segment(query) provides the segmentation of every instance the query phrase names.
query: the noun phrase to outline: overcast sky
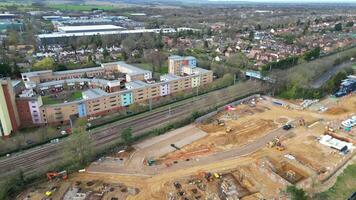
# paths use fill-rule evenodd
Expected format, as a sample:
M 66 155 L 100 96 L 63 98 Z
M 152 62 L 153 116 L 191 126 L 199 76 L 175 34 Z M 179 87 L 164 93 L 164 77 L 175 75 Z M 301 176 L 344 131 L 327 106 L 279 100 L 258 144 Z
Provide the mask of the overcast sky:
M 208 0 L 211 1 L 234 1 L 239 2 L 237 1 L 254 2 L 277 2 L 284 3 L 282 2 L 288 3 L 286 2 L 293 3 L 356 3 L 356 0 Z

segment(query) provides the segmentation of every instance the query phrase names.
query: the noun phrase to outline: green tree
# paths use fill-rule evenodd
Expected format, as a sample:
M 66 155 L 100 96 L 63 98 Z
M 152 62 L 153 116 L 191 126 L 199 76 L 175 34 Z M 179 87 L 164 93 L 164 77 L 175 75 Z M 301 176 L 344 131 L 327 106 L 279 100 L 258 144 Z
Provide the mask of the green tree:
M 134 139 L 132 133 L 132 128 L 130 127 L 125 129 L 124 129 L 121 134 L 121 138 L 124 142 L 125 144 L 129 144 L 134 141 L 132 140 Z
M 250 41 L 253 41 L 254 37 L 255 34 L 253 30 L 250 30 L 248 38 Z
M 55 66 L 55 62 L 52 58 L 48 57 L 44 58 L 42 60 L 38 61 L 33 65 L 32 69 L 33 71 L 44 70 L 53 70 Z
M 105 60 L 110 56 L 110 55 L 106 48 L 105 48 L 103 52 L 103 56 Z
M 85 130 L 86 128 L 86 121 L 82 120 L 78 120 L 75 124 L 74 127 L 73 132 L 65 142 L 63 154 L 64 154 L 64 160 L 66 164 L 69 164 L 69 166 L 74 168 L 82 167 L 89 163 L 91 161 L 93 153 L 93 149 L 92 140 L 86 132 Z
M 350 27 L 354 26 L 354 22 L 352 21 L 350 21 L 346 23 L 346 27 Z
M 11 70 L 11 66 L 9 64 L 5 63 L 0 63 L 0 76 L 7 77 L 5 76 L 10 76 L 12 75 Z
M 294 185 L 292 186 L 288 186 L 286 192 L 290 195 L 291 199 L 292 200 L 307 200 L 307 196 L 304 190 L 303 189 L 299 189 L 295 186 Z
M 55 69 L 57 71 L 64 71 L 68 69 L 66 66 L 67 65 L 62 64 L 58 64 Z
M 334 30 L 337 31 L 342 31 L 342 24 L 341 23 L 337 23 L 336 25 L 335 23 Z

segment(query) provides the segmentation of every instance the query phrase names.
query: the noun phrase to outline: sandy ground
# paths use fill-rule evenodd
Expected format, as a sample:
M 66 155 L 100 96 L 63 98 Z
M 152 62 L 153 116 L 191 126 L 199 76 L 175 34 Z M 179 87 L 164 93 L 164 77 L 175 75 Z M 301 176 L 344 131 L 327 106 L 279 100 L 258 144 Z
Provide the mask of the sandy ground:
M 334 150 L 318 143 L 317 138 L 324 134 L 326 125 L 335 125 L 356 113 L 356 95 L 336 99 L 328 98 L 316 104 L 305 110 L 300 110 L 274 105 L 268 100 L 262 100 L 255 105 L 240 105 L 233 111 L 219 113 L 209 123 L 197 125 L 190 125 L 158 137 L 147 140 L 134 145 L 135 151 L 126 155 L 123 160 L 110 160 L 94 163 L 88 168 L 86 173 L 72 175 L 68 182 L 72 183 L 79 180 L 83 181 L 100 180 L 113 184 L 122 183 L 129 187 L 138 188 L 139 193 L 120 197 L 120 199 L 166 199 L 170 196 L 177 196 L 179 191 L 184 190 L 186 196 L 192 198 L 197 195 L 204 199 L 208 197 L 212 199 L 220 199 L 217 191 L 224 179 L 232 178 L 236 184 L 238 189 L 247 194 L 241 199 L 257 199 L 261 197 L 268 199 L 277 198 L 283 196 L 282 190 L 293 180 L 298 180 L 297 185 L 307 189 L 315 182 L 334 170 L 337 165 L 347 158 Z M 218 172 L 224 174 L 222 179 L 207 182 L 200 174 L 206 172 Z M 269 148 L 265 145 L 277 136 L 286 149 Z M 198 186 L 189 183 L 193 178 L 201 180 L 208 188 L 203 191 L 198 188 L 196 193 L 191 191 Z M 292 123 L 295 127 L 287 132 L 280 128 L 287 122 Z M 143 165 L 145 159 L 152 159 L 158 160 L 153 166 Z M 183 189 L 179 190 L 173 185 L 177 181 L 182 184 Z M 222 126 L 215 122 L 216 119 L 223 120 L 226 125 Z M 323 113 L 318 110 L 323 106 L 329 109 Z M 343 130 L 337 129 L 337 133 L 346 135 Z M 182 150 L 174 149 L 170 144 L 174 144 Z M 226 132 L 226 128 L 232 128 L 230 132 Z M 347 133 L 350 138 L 353 134 Z M 299 122 L 304 119 L 304 124 Z M 172 161 L 176 161 L 175 165 Z

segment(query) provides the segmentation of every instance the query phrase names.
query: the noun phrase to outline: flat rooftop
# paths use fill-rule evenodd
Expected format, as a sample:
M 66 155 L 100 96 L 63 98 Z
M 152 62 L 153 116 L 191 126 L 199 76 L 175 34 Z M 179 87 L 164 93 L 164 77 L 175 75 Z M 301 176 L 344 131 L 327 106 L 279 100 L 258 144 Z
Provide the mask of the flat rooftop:
M 97 31 L 85 32 L 85 31 L 69 33 L 63 32 L 55 32 L 47 34 L 40 34 L 36 36 L 40 39 L 51 38 L 73 37 L 89 36 L 96 35 L 107 35 L 130 34 L 149 33 L 160 33 L 161 31 L 164 33 L 172 33 L 176 32 L 175 29 L 171 28 L 167 28 L 165 29 L 148 29 L 128 30 L 108 31 L 101 31 L 103 30 Z
M 42 83 L 39 83 L 38 86 L 43 89 L 46 88 L 53 86 L 62 85 L 63 87 L 64 83 L 69 84 L 82 83 L 86 82 L 88 83 L 92 83 L 99 84 L 104 86 L 108 85 L 108 86 L 112 85 L 116 85 L 120 83 L 120 82 L 116 80 L 112 81 L 107 80 L 103 79 L 95 79 L 81 78 L 78 78 L 74 79 L 69 79 L 53 81 L 46 82 Z
M 177 80 L 181 78 L 182 77 L 177 76 L 173 74 L 163 74 L 165 75 L 161 75 L 160 78 L 161 81 L 168 81 Z
M 147 70 L 145 70 L 141 68 L 128 64 L 123 61 L 118 61 L 120 62 L 116 62 L 112 64 L 117 64 L 121 69 L 118 70 L 121 71 L 124 73 L 126 73 L 130 75 L 141 74 L 147 73 L 151 73 L 151 71 Z
M 123 27 L 112 25 L 88 25 L 84 26 L 64 26 L 58 27 L 58 29 L 60 32 L 64 32 L 68 33 L 73 32 L 77 32 L 94 31 L 104 31 L 106 30 L 111 31 L 116 30 L 120 30 L 124 29 Z
M 39 76 L 40 74 L 47 73 L 52 73 L 52 70 L 43 70 L 39 71 L 29 72 L 21 73 L 22 76 L 32 77 L 33 76 Z
M 148 86 L 148 84 L 144 82 L 139 80 L 134 80 L 136 81 L 130 81 L 132 82 L 125 83 L 125 87 L 128 89 L 135 89 L 142 88 Z
M 209 73 L 212 71 L 204 69 L 199 67 L 195 67 L 194 69 L 193 67 L 193 72 L 196 74 L 202 74 Z
M 71 70 L 59 71 L 53 72 L 53 75 L 62 75 L 66 74 L 79 73 L 83 73 L 87 72 L 96 71 L 103 70 L 103 68 L 101 67 L 92 67 L 90 68 L 86 68 Z
M 191 56 L 184 56 L 186 57 L 177 55 L 174 55 L 167 57 L 172 60 L 186 60 L 197 59 L 195 57 Z
M 108 94 L 109 93 L 107 93 L 104 91 L 100 89 L 96 88 L 94 89 L 90 89 L 83 92 L 82 93 L 83 99 L 92 99 L 104 96 Z

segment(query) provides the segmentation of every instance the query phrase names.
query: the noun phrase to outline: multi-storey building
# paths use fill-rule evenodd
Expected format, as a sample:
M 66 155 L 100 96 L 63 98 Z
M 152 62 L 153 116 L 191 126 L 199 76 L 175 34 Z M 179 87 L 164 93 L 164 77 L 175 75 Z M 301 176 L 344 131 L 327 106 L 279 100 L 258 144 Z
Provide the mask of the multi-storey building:
M 1 135 L 8 135 L 12 132 L 16 131 L 18 127 L 37 126 L 44 124 L 61 124 L 68 123 L 73 116 L 78 117 L 90 117 L 99 116 L 114 112 L 135 103 L 145 102 L 150 99 L 155 99 L 183 91 L 188 91 L 192 89 L 209 83 L 213 81 L 213 76 L 212 71 L 207 70 L 196 67 L 196 59 L 192 57 L 180 58 L 184 61 L 178 61 L 178 57 L 174 56 L 174 62 L 181 62 L 180 67 L 169 70 L 169 74 L 162 75 L 158 81 L 152 80 L 152 72 L 121 62 L 106 63 L 94 68 L 56 72 L 49 70 L 36 72 L 22 73 L 22 79 L 28 89 L 22 90 L 22 94 L 15 94 L 14 89 L 11 85 L 11 81 L 7 79 L 2 80 L 2 86 L 0 89 L 0 123 L 1 121 L 0 131 Z M 67 102 L 52 104 L 44 104 L 41 96 L 36 94 L 44 95 L 54 90 L 54 95 L 58 95 L 60 91 L 67 90 L 82 90 L 82 98 L 77 100 Z M 108 77 L 112 78 L 118 72 L 125 74 L 125 84 L 121 84 L 119 79 L 110 80 L 104 79 Z M 177 74 L 175 70 L 180 71 Z
M 12 132 L 16 132 L 20 124 L 20 120 L 15 100 L 15 95 L 14 88 L 10 79 L 4 78 L 5 79 L 0 79 L 0 84 L 1 82 L 0 89 L 0 136 L 4 137 L 9 136 Z
M 193 74 L 194 72 L 194 68 L 196 68 L 196 58 L 192 57 L 193 56 L 183 57 L 175 55 L 169 57 L 168 60 L 169 73 L 172 74 L 176 75 L 181 76 L 185 74 Z

